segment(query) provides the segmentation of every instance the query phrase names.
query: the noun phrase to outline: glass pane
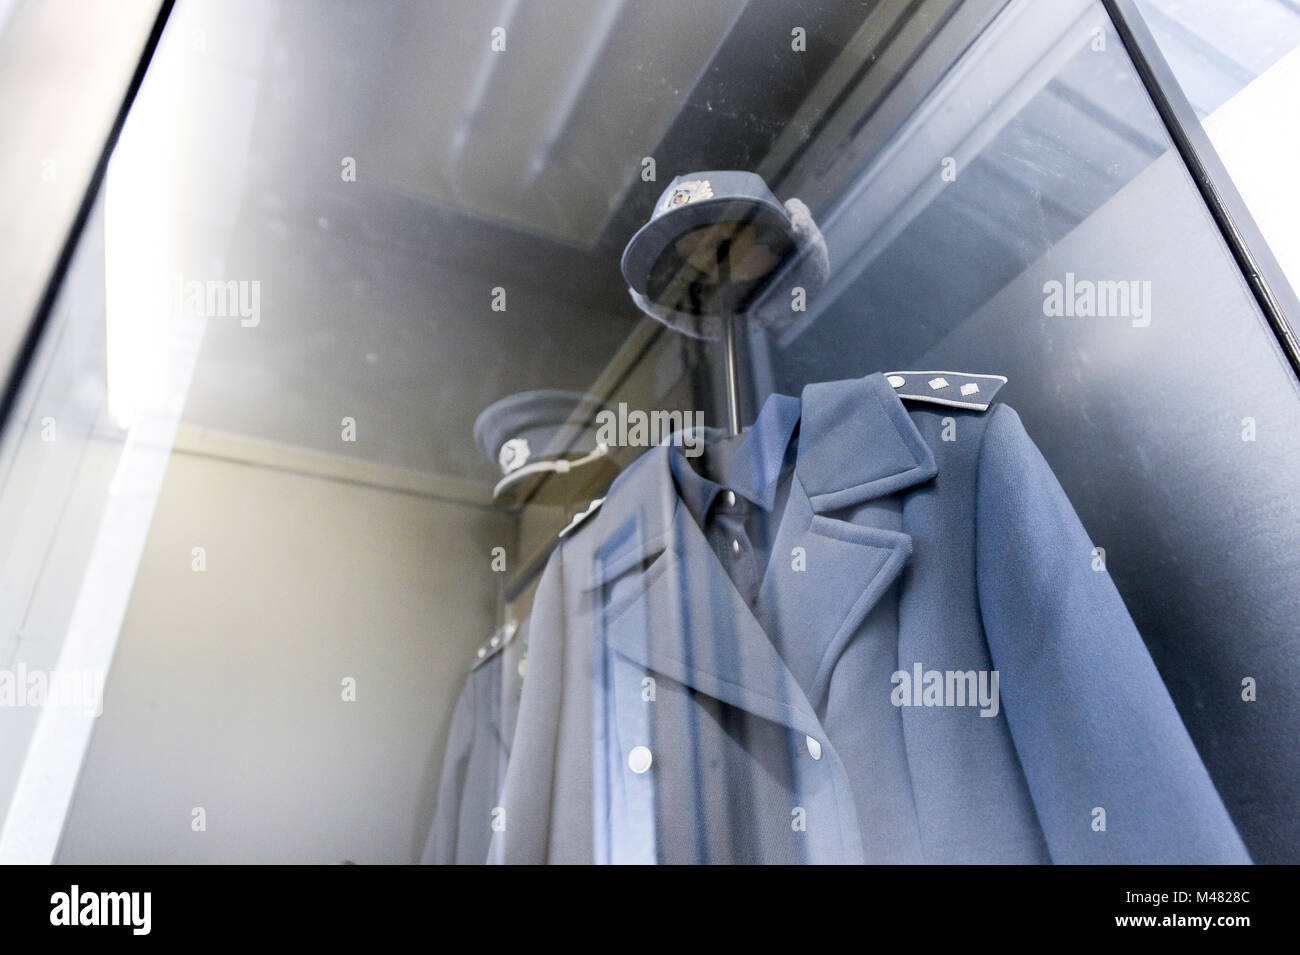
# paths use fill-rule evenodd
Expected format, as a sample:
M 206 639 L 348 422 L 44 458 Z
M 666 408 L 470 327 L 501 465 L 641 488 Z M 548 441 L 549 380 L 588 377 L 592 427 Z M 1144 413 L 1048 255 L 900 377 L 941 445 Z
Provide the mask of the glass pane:
M 86 4 L 71 0 L 0 0 L 0 206 L 13 239 L 0 248 L 0 285 L 6 292 L 0 304 L 0 375 L 10 376 L 23 354 L 25 336 L 46 290 L 45 286 L 63 248 L 158 13 L 158 0 L 128 0 L 116 5 Z
M 1300 147 L 1300 122 L 1295 105 L 1300 79 L 1300 7 L 1288 0 L 1251 0 L 1229 4 L 1197 0 L 1138 0 L 1137 6 L 1183 91 L 1292 288 L 1300 287 L 1300 191 L 1296 186 L 1290 159 Z

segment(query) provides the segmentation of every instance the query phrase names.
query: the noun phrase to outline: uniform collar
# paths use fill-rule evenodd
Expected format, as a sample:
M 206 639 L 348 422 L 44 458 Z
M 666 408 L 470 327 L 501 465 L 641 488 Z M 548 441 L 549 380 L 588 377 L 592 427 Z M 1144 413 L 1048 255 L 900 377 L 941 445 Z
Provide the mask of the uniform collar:
M 814 384 L 804 387 L 802 398 L 802 439 L 796 472 L 817 514 L 851 506 L 931 480 L 938 473 L 933 454 L 897 395 L 881 373 L 866 378 Z
M 853 506 L 927 482 L 937 474 L 934 456 L 893 389 L 880 373 L 863 378 L 807 385 L 799 399 L 776 395 L 769 398 L 752 431 L 757 440 L 746 440 L 733 462 L 733 481 L 745 473 L 751 499 L 770 510 L 785 453 L 797 424 L 799 431 L 795 473 L 816 514 Z M 673 475 L 673 447 L 658 446 L 640 457 L 613 483 L 593 527 L 595 566 L 588 586 L 593 588 L 662 551 L 670 539 L 678 506 L 684 506 Z
M 683 448 L 674 446 L 669 453 L 670 472 L 682 502 L 701 526 L 717 495 L 728 489 L 766 511 L 774 507 L 776 491 L 790 455 L 792 439 L 800 420 L 800 400 L 785 395 L 772 395 L 766 401 L 753 426 L 746 431 L 732 459 L 728 483 L 725 487 L 696 471 L 686 457 Z

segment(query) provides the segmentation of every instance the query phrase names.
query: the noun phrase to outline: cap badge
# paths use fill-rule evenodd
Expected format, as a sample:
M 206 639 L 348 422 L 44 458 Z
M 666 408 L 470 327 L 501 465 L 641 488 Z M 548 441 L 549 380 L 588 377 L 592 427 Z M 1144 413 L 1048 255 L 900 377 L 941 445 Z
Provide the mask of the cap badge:
M 531 455 L 531 448 L 526 438 L 512 438 L 505 442 L 500 448 L 498 460 L 503 473 L 507 475 L 521 467 L 525 464 Z
M 661 202 L 656 212 L 656 216 L 661 215 L 675 208 L 700 200 L 712 198 L 714 194 L 709 180 L 691 180 L 679 183 L 667 194 Z

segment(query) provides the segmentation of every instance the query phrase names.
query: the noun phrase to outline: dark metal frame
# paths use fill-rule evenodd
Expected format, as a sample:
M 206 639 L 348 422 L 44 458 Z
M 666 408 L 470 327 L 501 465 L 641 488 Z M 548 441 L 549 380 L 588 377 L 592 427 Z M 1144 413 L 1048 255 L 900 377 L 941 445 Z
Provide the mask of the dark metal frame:
M 1295 373 L 1300 377 L 1300 345 L 1295 330 L 1300 324 L 1300 300 L 1271 251 L 1151 33 L 1133 0 L 1101 0 L 1161 119 L 1287 359 Z
M 110 159 L 132 105 L 142 83 L 176 0 L 161 0 L 158 11 L 116 115 L 95 165 L 71 226 L 53 266 L 32 318 L 8 369 L 8 376 L 0 390 L 0 428 L 8 421 L 51 315 L 100 192 Z

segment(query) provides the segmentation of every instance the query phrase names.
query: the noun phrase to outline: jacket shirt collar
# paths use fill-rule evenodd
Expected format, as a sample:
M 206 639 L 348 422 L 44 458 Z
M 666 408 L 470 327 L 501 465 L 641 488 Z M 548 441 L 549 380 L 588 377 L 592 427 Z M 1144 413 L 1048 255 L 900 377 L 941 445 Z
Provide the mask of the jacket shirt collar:
M 924 483 L 937 475 L 934 457 L 902 403 L 881 373 L 858 379 L 811 384 L 803 389 L 801 400 L 781 395 L 770 396 L 732 464 L 732 488 L 761 506 L 771 509 L 785 451 L 797 425 L 799 431 L 795 475 L 818 515 L 852 506 Z M 660 445 L 640 457 L 613 483 L 594 525 L 598 556 L 589 590 L 662 549 L 671 530 L 677 505 L 683 502 L 675 477 L 697 476 L 683 459 L 674 472 L 675 448 Z M 693 511 L 702 502 L 709 503 L 717 485 L 686 505 Z
M 801 402 L 797 399 L 782 395 L 773 395 L 765 403 L 754 425 L 746 432 L 732 460 L 727 486 L 722 485 L 702 475 L 693 468 L 681 447 L 673 447 L 669 457 L 671 475 L 682 502 L 701 527 L 716 497 L 728 488 L 765 511 L 772 511 L 780 479 L 785 473 L 793 450 L 792 441 L 800 420 Z

